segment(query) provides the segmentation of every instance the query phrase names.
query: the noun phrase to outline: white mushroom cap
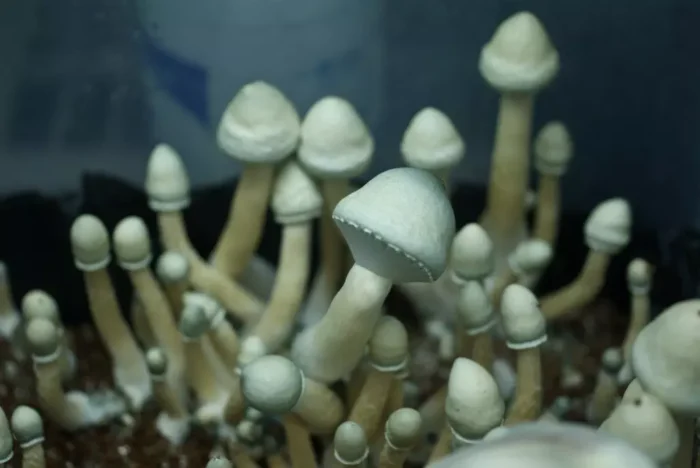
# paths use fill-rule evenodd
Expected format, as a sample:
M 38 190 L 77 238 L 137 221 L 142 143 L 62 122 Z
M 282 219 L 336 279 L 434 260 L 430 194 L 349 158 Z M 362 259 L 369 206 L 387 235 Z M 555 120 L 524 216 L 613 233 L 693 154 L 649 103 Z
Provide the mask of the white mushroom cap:
M 508 348 L 517 350 L 533 348 L 539 346 L 547 340 L 546 327 L 546 321 L 541 311 L 536 297 L 530 290 L 523 286 L 516 284 L 512 284 L 505 289 L 501 302 L 501 312 L 503 327 L 506 337 Z
M 467 281 L 462 287 L 457 302 L 457 312 L 459 316 L 460 323 L 465 329 L 468 335 L 474 335 L 486 332 L 492 328 L 496 321 L 491 299 L 482 282 L 478 281 Z
M 210 458 L 205 468 L 233 468 L 233 464 L 226 458 L 222 456 L 217 456 L 213 458 Z
M 408 333 L 401 321 L 394 317 L 388 316 L 383 316 L 379 320 L 368 343 L 370 363 L 377 369 L 384 372 L 397 372 L 401 370 L 406 366 L 409 353 Z
M 183 308 L 180 318 L 179 325 L 179 330 L 184 339 L 189 340 L 197 340 L 209 330 L 210 326 L 210 322 L 203 308 L 197 306 L 190 303 L 186 303 Z
M 492 241 L 484 229 L 478 224 L 474 223 L 470 223 L 461 228 L 453 239 L 450 256 L 450 266 L 457 278 L 464 281 L 484 279 L 492 273 L 494 268 L 494 250 Z
M 632 222 L 632 216 L 630 206 L 624 199 L 619 198 L 615 198 L 606 201 L 598 205 L 589 216 L 585 224 L 584 231 L 586 243 L 590 249 L 612 255 L 616 254 L 626 246 L 629 241 Z
M 542 239 L 532 239 L 528 239 L 520 243 L 509 257 L 509 265 L 511 269 L 516 276 L 525 276 L 541 272 L 550 262 L 552 258 L 553 252 L 551 245 Z
M 152 254 L 149 234 L 147 226 L 140 217 L 130 216 L 119 222 L 115 228 L 112 235 L 115 254 L 120 265 L 124 269 L 130 271 L 139 270 L 148 267 L 152 259 Z
M 631 293 L 636 295 L 639 294 L 646 294 L 650 291 L 652 276 L 652 267 L 648 262 L 640 258 L 634 258 L 629 264 L 627 270 L 627 277 L 628 287 Z
M 263 164 L 274 164 L 280 162 L 294 151 L 299 141 L 300 127 L 300 118 L 292 103 L 276 88 L 262 81 L 256 81 L 241 88 L 228 105 L 220 122 L 217 133 L 218 146 L 230 156 L 244 163 Z
M 15 437 L 23 449 L 29 448 L 44 441 L 44 431 L 42 418 L 37 411 L 30 407 L 26 406 L 18 406 L 14 411 L 11 417 L 11 427 Z
M 679 431 L 673 417 L 658 399 L 648 394 L 643 394 L 631 400 L 626 401 L 617 406 L 607 420 L 602 423 L 600 429 L 627 441 L 646 454 L 661 466 L 664 466 L 672 461 L 680 445 Z
M 449 247 L 455 232 L 454 214 L 442 183 L 427 171 L 411 168 L 397 168 L 380 173 L 362 187 L 342 199 L 337 205 L 333 213 L 333 218 L 347 242 L 356 263 L 378 275 L 397 283 L 408 282 L 433 282 L 445 271 Z
M 502 92 L 535 92 L 549 84 L 559 71 L 559 58 L 543 26 L 537 18 L 530 12 L 519 12 L 505 20 L 497 29 L 490 41 L 483 47 L 479 62 L 479 69 L 484 79 L 493 87 Z
M 277 415 L 286 413 L 292 410 L 299 400 L 302 394 L 304 386 L 304 378 L 302 373 L 292 361 L 284 357 L 276 355 L 267 355 L 253 361 L 242 369 L 241 380 L 241 387 L 244 397 L 248 404 L 265 414 Z
M 357 465 L 367 458 L 369 450 L 365 432 L 359 424 L 351 421 L 346 421 L 337 427 L 334 437 L 334 447 L 335 457 L 342 463 L 346 465 Z
M 623 354 L 621 349 L 617 348 L 609 348 L 604 351 L 602 356 L 601 363 L 601 367 L 603 371 L 611 375 L 616 375 L 620 370 L 624 363 L 624 359 Z
M 235 432 L 238 437 L 249 443 L 253 443 L 257 441 L 261 436 L 263 432 L 262 426 L 256 422 L 248 420 L 242 420 L 236 425 Z
M 59 335 L 55 324 L 48 320 L 43 318 L 35 318 L 28 322 L 25 332 L 30 351 L 34 357 L 39 359 L 46 358 L 51 360 L 56 356 L 59 351 Z
M 109 236 L 107 229 L 99 218 L 92 215 L 86 214 L 78 217 L 72 224 L 70 232 L 70 237 L 74 263 L 77 269 L 87 272 L 99 270 L 107 267 L 111 260 Z
M 158 259 L 156 265 L 156 273 L 159 280 L 165 284 L 172 284 L 187 281 L 190 271 L 190 265 L 188 260 L 185 256 L 178 252 L 172 251 L 165 251 Z
M 166 144 L 158 144 L 151 153 L 146 170 L 145 190 L 147 194 L 150 208 L 156 212 L 164 212 L 181 211 L 190 205 L 190 184 L 186 169 L 178 153 L 170 146 Z
M 441 111 L 431 107 L 427 107 L 418 112 L 411 120 L 403 136 L 401 144 L 401 152 L 407 165 L 417 168 L 432 171 L 449 169 L 459 164 L 465 153 L 465 144 L 451 120 Z
M 297 153 L 301 163 L 311 174 L 324 179 L 348 179 L 358 176 L 366 170 L 370 163 L 374 149 L 374 142 L 369 130 L 353 106 L 348 101 L 332 95 L 319 100 L 310 108 L 303 121 L 301 128 L 301 142 Z
M 294 160 L 284 165 L 277 177 L 272 194 L 271 206 L 277 223 L 284 224 L 307 223 L 320 216 L 323 206 L 323 198 L 315 183 Z
M 465 358 L 457 358 L 453 363 L 448 382 L 445 410 L 450 426 L 458 436 L 469 441 L 479 441 L 490 431 L 502 423 L 505 411 L 505 405 L 497 384 L 489 372 L 475 362 Z
M 623 402 L 632 400 L 644 394 L 645 393 L 641 385 L 637 379 L 633 379 L 628 385 L 623 395 L 622 400 Z
M 535 162 L 535 166 L 539 173 L 548 175 L 557 176 L 563 175 L 566 171 L 573 154 L 573 144 L 568 131 L 563 123 L 554 121 L 547 124 L 541 129 L 535 140 L 534 146 Z
M 160 348 L 152 348 L 147 351 L 145 358 L 147 366 L 150 374 L 155 377 L 163 376 L 167 373 L 168 365 L 168 361 L 166 353 Z
M 36 318 L 42 318 L 50 321 L 56 326 L 60 326 L 60 316 L 58 304 L 53 297 L 43 290 L 32 290 L 25 294 L 22 300 L 21 308 L 25 321 L 28 322 Z
M 664 311 L 641 331 L 634 343 L 631 355 L 631 361 L 634 374 L 644 390 L 660 399 L 672 412 L 695 417 L 700 416 L 700 355 L 697 351 L 700 347 L 700 299 L 679 302 Z
M 418 443 L 422 435 L 421 427 L 422 423 L 422 419 L 420 414 L 417 410 L 410 408 L 402 408 L 393 412 L 387 420 L 385 427 L 385 438 L 389 444 L 399 450 L 408 450 Z
M 183 305 L 201 309 L 212 326 L 217 325 L 218 319 L 225 319 L 225 311 L 222 305 L 215 299 L 211 296 L 205 293 L 194 291 L 189 291 L 183 294 Z
M 0 463 L 8 463 L 13 457 L 13 438 L 8 420 L 5 413 L 0 406 Z

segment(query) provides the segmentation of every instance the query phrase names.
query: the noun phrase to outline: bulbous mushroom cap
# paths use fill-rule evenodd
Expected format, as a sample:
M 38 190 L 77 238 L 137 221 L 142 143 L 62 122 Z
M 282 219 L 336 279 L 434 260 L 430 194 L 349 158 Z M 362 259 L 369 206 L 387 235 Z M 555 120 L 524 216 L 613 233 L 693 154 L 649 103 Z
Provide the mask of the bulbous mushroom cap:
M 210 322 L 204 309 L 203 308 L 191 303 L 185 303 L 185 304 L 181 313 L 179 324 L 179 330 L 183 338 L 190 340 L 196 340 L 202 337 L 209 329 Z
M 603 371 L 611 375 L 615 375 L 619 372 L 624 363 L 624 357 L 621 349 L 617 348 L 609 348 L 604 351 L 602 356 L 601 363 L 601 367 Z
M 351 421 L 346 421 L 337 427 L 334 437 L 334 447 L 335 455 L 338 460 L 347 464 L 355 465 L 359 463 L 367 457 L 368 453 L 368 444 L 365 432 L 359 424 Z
M 486 332 L 495 324 L 495 316 L 491 300 L 482 282 L 478 281 L 467 281 L 462 287 L 457 300 L 457 312 L 459 316 L 461 324 L 468 335 L 474 335 Z
M 43 318 L 35 318 L 30 320 L 25 331 L 28 344 L 31 352 L 34 357 L 39 359 L 53 357 L 58 352 L 59 346 L 59 335 L 55 324 L 48 320 Z
M 14 411 L 11 417 L 11 422 L 12 432 L 22 448 L 28 448 L 44 441 L 44 435 L 43 422 L 41 417 L 37 411 L 30 407 L 26 406 L 18 406 Z
M 106 228 L 100 219 L 92 215 L 86 214 L 78 217 L 73 223 L 71 227 L 70 234 L 71 247 L 75 265 L 77 269 L 87 272 L 99 270 L 107 267 L 111 259 L 109 234 Z
M 138 270 L 146 268 L 150 263 L 152 259 L 152 254 L 148 229 L 145 223 L 141 218 L 134 216 L 130 216 L 120 221 L 115 228 L 112 235 L 115 254 L 120 265 L 124 269 L 130 271 Z
M 458 280 L 466 281 L 484 279 L 492 273 L 494 268 L 494 250 L 492 241 L 484 229 L 478 224 L 474 223 L 470 223 L 461 228 L 453 239 L 450 255 L 450 266 Z
M 516 284 L 512 284 L 505 289 L 501 302 L 501 314 L 508 347 L 515 350 L 532 348 L 539 346 L 547 340 L 546 329 L 546 321 L 540 309 L 537 299 L 531 291 L 523 286 Z
M 662 467 L 671 462 L 679 447 L 680 443 L 679 431 L 673 417 L 658 399 L 648 394 L 643 394 L 633 399 L 621 403 L 602 424 L 600 429 L 627 441 L 642 452 L 646 454 Z
M 519 12 L 505 20 L 497 29 L 491 39 L 482 49 L 479 62 L 479 69 L 484 79 L 493 87 L 502 92 L 535 92 L 546 86 L 554 79 L 559 69 L 559 57 L 540 21 L 531 12 Z
M 634 373 L 644 391 L 657 397 L 673 412 L 695 417 L 700 416 L 700 355 L 697 351 L 700 347 L 700 299 L 679 302 L 664 311 L 641 331 L 634 343 L 631 355 L 631 362 Z
M 651 286 L 652 274 L 652 267 L 648 262 L 640 258 L 634 258 L 629 264 L 627 270 L 627 280 L 629 289 L 632 294 L 647 294 Z
M 276 164 L 292 153 L 298 145 L 300 132 L 300 118 L 292 103 L 276 88 L 262 81 L 256 81 L 243 86 L 228 105 L 223 114 L 217 132 L 217 139 L 219 147 L 230 156 L 244 163 L 263 164 Z
M 380 371 L 391 372 L 397 372 L 405 367 L 409 352 L 408 334 L 402 322 L 394 317 L 388 316 L 382 316 L 375 327 L 375 328 L 368 344 L 369 352 L 369 358 L 372 365 Z
M 563 175 L 566 171 L 573 154 L 573 144 L 568 131 L 562 122 L 550 122 L 543 127 L 536 138 L 534 144 L 535 166 L 539 173 L 548 175 L 557 176 Z
M 269 355 L 260 357 L 242 368 L 241 385 L 242 392 L 248 404 L 265 414 L 277 415 L 286 413 L 292 410 L 299 400 L 302 394 L 304 385 L 304 378 L 301 372 L 292 361 L 284 357 L 276 355 Z
M 454 214 L 444 188 L 440 181 L 428 172 L 412 168 L 397 168 L 380 173 L 363 186 L 340 201 L 333 212 L 333 218 L 347 242 L 356 263 L 379 276 L 389 279 L 396 283 L 413 282 L 433 282 L 445 271 L 448 250 L 455 232 Z
M 13 457 L 13 438 L 8 420 L 4 411 L 0 406 L 0 463 L 8 463 Z
M 166 374 L 168 366 L 168 362 L 166 353 L 160 348 L 150 348 L 147 352 L 145 357 L 147 366 L 150 374 L 154 376 L 161 376 Z
M 355 109 L 347 100 L 334 96 L 328 96 L 317 101 L 308 111 L 302 123 L 301 130 L 301 142 L 297 153 L 302 166 L 312 174 L 323 179 L 348 179 L 358 176 L 366 170 L 370 163 L 374 150 L 374 142 L 369 130 Z
M 465 155 L 465 144 L 451 120 L 443 112 L 431 107 L 427 107 L 418 112 L 411 120 L 403 136 L 401 144 L 401 153 L 406 164 L 415 168 L 431 171 L 436 171 L 448 169 L 458 165 Z
M 400 450 L 408 450 L 418 443 L 422 435 L 421 429 L 422 421 L 421 415 L 417 410 L 410 408 L 402 408 L 393 412 L 389 417 L 385 426 L 385 438 L 392 446 Z
M 170 146 L 166 144 L 158 144 L 152 151 L 148 161 L 146 172 L 145 188 L 148 198 L 149 207 L 156 212 L 171 212 L 184 210 L 190 203 L 190 184 L 186 169 L 178 153 Z
M 323 206 L 323 198 L 315 183 L 295 161 L 290 161 L 283 167 L 278 175 L 273 189 L 271 205 L 276 222 L 282 225 L 300 223 L 307 223 L 320 216 Z
M 457 358 L 453 363 L 448 382 L 445 410 L 451 428 L 462 438 L 476 441 L 480 440 L 490 431 L 502 423 L 505 411 L 505 406 L 497 384 L 489 372 L 475 362 L 465 358 Z
M 515 275 L 529 275 L 539 273 L 550 263 L 553 253 L 551 245 L 546 241 L 539 239 L 527 239 L 519 244 L 509 258 L 509 266 Z
M 25 294 L 21 303 L 21 309 L 25 320 L 28 322 L 36 318 L 42 318 L 50 321 L 56 326 L 60 325 L 60 316 L 58 304 L 53 297 L 43 290 L 32 290 Z
M 632 216 L 630 206 L 624 199 L 619 198 L 615 198 L 606 201 L 598 205 L 589 216 L 584 227 L 584 232 L 587 244 L 590 249 L 612 255 L 616 254 L 626 246 L 629 241 L 632 222 Z
M 158 259 L 156 265 L 156 273 L 159 280 L 165 284 L 173 284 L 183 282 L 189 278 L 190 268 L 189 262 L 185 256 L 178 252 L 172 251 L 165 251 Z
M 233 468 L 233 464 L 226 458 L 221 456 L 217 456 L 213 458 L 210 458 L 205 468 Z

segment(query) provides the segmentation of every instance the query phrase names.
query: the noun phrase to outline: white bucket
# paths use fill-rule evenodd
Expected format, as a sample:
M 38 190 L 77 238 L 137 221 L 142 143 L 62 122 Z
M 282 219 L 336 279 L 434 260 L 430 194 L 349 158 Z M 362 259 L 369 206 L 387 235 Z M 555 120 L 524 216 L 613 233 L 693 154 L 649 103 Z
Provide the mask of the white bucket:
M 149 67 L 148 82 L 156 138 L 174 146 L 185 160 L 193 184 L 209 183 L 234 176 L 237 167 L 217 150 L 214 135 L 221 113 L 236 91 L 247 82 L 262 79 L 278 87 L 293 100 L 302 114 L 312 103 L 325 95 L 334 94 L 350 100 L 372 127 L 379 119 L 383 97 L 382 36 L 381 32 L 382 2 L 367 0 L 138 0 Z

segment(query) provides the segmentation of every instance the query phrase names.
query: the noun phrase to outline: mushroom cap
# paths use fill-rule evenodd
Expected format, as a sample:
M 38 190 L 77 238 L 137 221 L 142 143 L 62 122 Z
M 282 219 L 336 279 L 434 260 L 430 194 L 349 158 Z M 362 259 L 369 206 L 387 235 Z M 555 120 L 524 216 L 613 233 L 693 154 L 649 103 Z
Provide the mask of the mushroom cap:
M 266 355 L 253 361 L 242 369 L 241 380 L 241 387 L 244 397 L 248 404 L 265 414 L 277 415 L 286 413 L 292 410 L 299 400 L 302 394 L 304 386 L 304 378 L 302 373 L 292 361 L 284 357 L 276 355 Z
M 661 313 L 658 317 L 643 328 L 634 343 L 631 355 L 631 362 L 634 373 L 644 391 L 657 397 L 673 412 L 695 417 L 700 416 L 700 356 L 697 351 L 700 347 L 700 300 L 694 299 L 676 303 Z
M 307 223 L 320 216 L 323 206 L 323 198 L 315 183 L 294 160 L 284 165 L 278 175 L 273 189 L 271 205 L 276 222 L 283 225 L 301 223 Z
M 263 164 L 275 164 L 284 159 L 294 151 L 299 141 L 300 129 L 300 118 L 292 103 L 278 89 L 263 81 L 256 81 L 243 86 L 229 103 L 222 116 L 217 132 L 217 141 L 220 148 L 230 156 L 244 163 Z
M 387 420 L 385 427 L 385 437 L 391 445 L 397 448 L 406 450 L 412 448 L 420 441 L 422 434 L 421 430 L 422 420 L 420 413 L 416 410 L 411 408 L 402 408 L 393 412 Z
M 343 198 L 337 205 L 333 213 L 333 217 L 347 243 L 356 263 L 377 275 L 391 280 L 396 283 L 411 282 L 433 282 L 445 271 L 448 250 L 455 231 L 454 214 L 442 183 L 429 172 L 413 168 L 397 168 L 380 173 L 362 187 Z
M 600 204 L 592 211 L 587 220 L 584 227 L 584 231 L 586 243 L 590 249 L 612 255 L 616 254 L 626 246 L 629 241 L 632 222 L 632 215 L 630 207 L 626 200 L 619 198 L 615 198 L 605 201 Z
M 482 49 L 479 61 L 479 69 L 484 79 L 493 87 L 502 92 L 535 92 L 546 86 L 554 79 L 559 69 L 559 57 L 540 21 L 531 12 L 519 12 L 507 19 L 499 25 L 491 39 Z
M 346 421 L 337 427 L 334 437 L 334 446 L 335 456 L 342 462 L 353 465 L 357 464 L 366 458 L 368 451 L 368 443 L 365 432 L 359 424 L 351 421 Z
M 149 234 L 148 229 L 145 223 L 141 218 L 134 216 L 130 216 L 125 218 L 118 223 L 113 232 L 113 242 L 115 254 L 120 265 L 124 269 L 130 271 L 144 269 L 149 265 L 152 259 L 152 254 Z
M 621 348 L 609 348 L 604 351 L 602 356 L 601 363 L 601 367 L 603 371 L 611 375 L 617 374 L 620 370 L 624 363 L 624 357 Z
M 191 303 L 185 303 L 180 317 L 179 326 L 179 330 L 182 336 L 186 339 L 195 340 L 201 338 L 209 329 L 210 322 L 204 309 L 203 308 Z
M 32 408 L 27 406 L 18 406 L 14 411 L 11 417 L 11 423 L 12 431 L 19 444 L 24 448 L 40 443 L 44 440 L 44 432 L 42 419 L 38 412 Z
M 374 150 L 374 142 L 369 130 L 355 109 L 348 101 L 336 96 L 327 96 L 316 102 L 308 111 L 301 125 L 301 142 L 297 152 L 299 160 L 306 170 L 315 176 L 324 179 L 348 179 L 358 176 L 366 170 L 370 163 Z
M 4 410 L 0 406 L 0 463 L 5 463 L 10 461 L 13 457 L 13 438 L 8 420 Z
M 505 289 L 501 301 L 501 314 L 503 327 L 506 337 L 508 347 L 516 350 L 533 348 L 539 346 L 547 340 L 546 328 L 546 321 L 541 311 L 536 297 L 531 291 L 522 285 L 512 284 Z
M 388 316 L 382 316 L 377 323 L 368 344 L 369 352 L 369 358 L 372 365 L 380 371 L 391 372 L 395 372 L 400 370 L 405 366 L 409 353 L 408 333 L 401 321 L 394 317 Z
M 160 348 L 150 348 L 146 353 L 145 359 L 150 374 L 157 376 L 166 374 L 168 366 L 168 361 L 166 353 Z
M 401 144 L 401 152 L 407 165 L 416 168 L 432 171 L 449 169 L 459 164 L 465 153 L 465 144 L 451 120 L 440 110 L 430 107 L 426 107 L 417 113 L 410 122 L 403 136 Z
M 147 194 L 149 207 L 156 212 L 166 212 L 181 211 L 190 205 L 190 185 L 188 175 L 180 156 L 170 145 L 160 143 L 156 146 L 151 153 L 147 164 L 145 186 L 145 190 Z
M 661 466 L 671 462 L 679 447 L 680 443 L 679 431 L 673 417 L 670 413 L 658 399 L 648 394 L 643 394 L 633 399 L 625 401 L 616 407 L 607 420 L 602 423 L 600 429 L 625 440 L 646 454 Z
M 543 240 L 534 238 L 520 242 L 509 258 L 509 265 L 515 276 L 536 274 L 544 270 L 550 262 L 553 255 L 553 251 L 551 245 L 547 242 Z
M 196 291 L 188 291 L 183 294 L 183 305 L 195 307 L 201 309 L 204 313 L 210 325 L 216 325 L 211 322 L 215 320 L 225 312 L 222 306 L 218 301 L 208 294 Z
M 51 356 L 58 352 L 59 346 L 59 335 L 56 325 L 52 322 L 44 318 L 34 318 L 29 321 L 25 331 L 27 340 L 31 353 L 35 356 L 40 358 Z
M 492 241 L 485 230 L 478 223 L 470 223 L 461 228 L 454 237 L 451 248 L 450 257 L 450 266 L 457 278 L 464 281 L 484 279 L 492 273 L 494 268 L 494 249 Z
M 627 273 L 627 280 L 629 289 L 632 294 L 647 294 L 651 286 L 652 274 L 652 267 L 648 262 L 640 258 L 635 258 L 628 264 Z
M 173 251 L 167 251 L 161 254 L 156 263 L 156 274 L 159 280 L 165 284 L 173 284 L 183 282 L 189 278 L 190 268 L 190 264 L 187 258 L 181 253 Z
M 485 287 L 481 281 L 467 281 L 463 285 L 459 294 L 457 302 L 457 311 L 461 325 L 465 328 L 467 335 L 476 335 L 488 331 L 495 323 L 495 316 L 491 299 Z
M 58 327 L 60 324 L 60 314 L 58 305 L 54 298 L 46 292 L 42 290 L 32 290 L 25 294 L 22 300 L 21 309 L 25 320 L 28 322 L 36 318 L 42 318 L 50 321 Z
M 534 144 L 535 166 L 539 173 L 554 176 L 560 176 L 564 174 L 573 155 L 573 144 L 568 131 L 563 123 L 555 121 L 547 124 L 541 129 L 536 138 Z
M 222 456 L 216 456 L 209 459 L 208 464 L 207 462 L 206 468 L 233 468 L 233 464 L 226 458 Z
M 111 259 L 109 235 L 107 229 L 98 217 L 88 214 L 84 214 L 75 219 L 71 227 L 70 234 L 71 247 L 75 265 L 79 270 L 88 272 L 106 268 Z
M 457 358 L 454 362 L 448 379 L 445 411 L 451 428 L 463 438 L 473 440 L 480 440 L 490 431 L 502 423 L 505 411 L 505 403 L 501 397 L 497 383 L 488 371 L 474 361 L 464 358 Z

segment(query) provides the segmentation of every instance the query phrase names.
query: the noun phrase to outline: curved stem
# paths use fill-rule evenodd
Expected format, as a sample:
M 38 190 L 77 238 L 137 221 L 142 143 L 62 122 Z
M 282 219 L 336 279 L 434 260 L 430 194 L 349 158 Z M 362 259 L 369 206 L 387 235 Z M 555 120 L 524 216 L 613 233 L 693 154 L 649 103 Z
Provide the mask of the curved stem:
M 560 201 L 560 177 L 547 174 L 540 174 L 533 237 L 548 242 L 554 249 L 559 231 Z

